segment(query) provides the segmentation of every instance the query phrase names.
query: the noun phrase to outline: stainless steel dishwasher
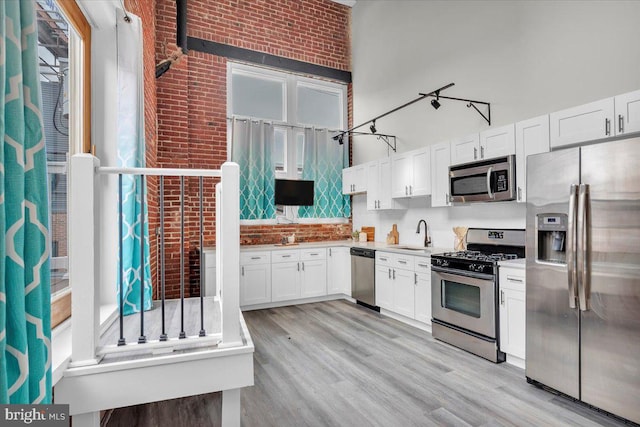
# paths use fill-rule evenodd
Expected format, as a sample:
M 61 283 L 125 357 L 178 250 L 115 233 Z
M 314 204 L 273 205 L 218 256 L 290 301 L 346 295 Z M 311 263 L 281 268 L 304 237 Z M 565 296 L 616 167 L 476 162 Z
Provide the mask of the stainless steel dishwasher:
M 351 259 L 351 283 L 352 297 L 360 304 L 373 309 L 380 310 L 375 305 L 375 250 L 363 248 L 354 247 L 350 249 Z

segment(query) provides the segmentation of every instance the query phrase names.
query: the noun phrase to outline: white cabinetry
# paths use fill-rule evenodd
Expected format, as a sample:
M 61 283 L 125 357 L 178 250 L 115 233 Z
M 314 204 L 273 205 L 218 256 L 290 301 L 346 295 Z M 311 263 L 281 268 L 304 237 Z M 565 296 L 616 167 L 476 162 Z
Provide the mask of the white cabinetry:
M 525 274 L 525 270 L 516 268 L 506 267 L 500 267 L 499 272 L 500 302 L 499 310 L 500 318 L 500 349 L 506 353 L 508 362 L 524 367 L 526 334 L 526 324 L 525 320 L 526 316 L 525 299 L 526 291 Z
M 518 202 L 526 202 L 526 160 L 529 155 L 548 152 L 550 148 L 549 141 L 549 116 L 546 115 L 519 122 L 515 124 L 516 156 L 516 168 L 517 198 Z
M 326 248 L 290 250 L 273 251 L 272 256 L 272 302 L 275 302 L 327 295 L 327 281 Z
M 451 165 L 455 165 L 470 162 L 479 159 L 479 134 L 476 133 L 456 138 L 451 140 Z
M 564 110 L 550 114 L 550 145 L 552 148 L 565 146 L 592 140 L 600 139 L 610 137 L 614 135 L 614 98 L 608 98 L 602 100 Z
M 615 130 L 616 135 L 623 135 L 631 133 L 640 132 L 640 90 L 621 95 L 615 97 L 615 113 L 616 117 Z
M 248 252 L 240 254 L 240 266 L 241 270 L 240 285 L 240 306 L 246 306 L 271 302 L 272 290 L 271 282 L 272 278 L 271 273 L 271 256 L 270 252 Z
M 376 305 L 386 310 L 426 324 L 431 324 L 431 287 L 429 257 L 421 257 L 388 252 L 376 251 Z
M 477 160 L 488 159 L 515 154 L 515 132 L 513 123 L 509 125 L 488 129 L 478 134 L 472 134 L 451 140 L 451 164 L 455 165 L 470 162 Z
M 415 301 L 414 308 L 415 314 L 414 319 L 423 323 L 431 325 L 431 282 L 430 261 L 430 257 L 415 257 Z
M 515 144 L 515 128 L 513 123 L 508 125 L 488 129 L 480 133 L 480 159 L 488 159 L 510 155 L 516 153 Z
M 392 198 L 398 198 L 425 196 L 431 194 L 430 159 L 430 149 L 427 147 L 422 149 L 395 155 L 391 158 L 392 180 Z
M 386 210 L 403 208 L 402 206 L 391 197 L 391 158 L 385 158 L 376 161 L 370 162 L 366 164 L 367 185 L 367 210 Z
M 451 163 L 450 155 L 451 151 L 451 146 L 449 141 L 435 144 L 430 147 L 431 151 L 431 166 L 430 170 L 431 174 L 431 203 L 432 207 L 449 206 L 449 167 Z
M 366 168 L 364 164 L 355 166 L 343 169 L 342 178 L 343 194 L 353 194 L 365 192 L 367 189 L 366 187 L 367 183 Z
M 351 297 L 351 265 L 350 248 L 346 247 L 331 247 L 327 249 L 328 260 L 327 265 L 327 292 L 329 295 L 336 294 L 344 294 Z

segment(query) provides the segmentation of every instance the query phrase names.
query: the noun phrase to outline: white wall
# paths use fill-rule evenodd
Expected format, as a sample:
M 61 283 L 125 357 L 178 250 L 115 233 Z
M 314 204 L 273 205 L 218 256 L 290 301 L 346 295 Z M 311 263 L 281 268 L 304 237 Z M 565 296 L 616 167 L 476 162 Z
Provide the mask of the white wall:
M 638 53 L 640 2 L 605 1 L 405 1 L 358 1 L 352 10 L 352 34 L 354 123 L 358 124 L 417 97 L 419 92 L 428 92 L 451 82 L 456 84 L 443 95 L 489 101 L 492 107 L 492 126 L 499 126 L 640 88 L 640 57 Z M 418 218 L 425 218 L 434 230 L 434 245 L 449 247 L 453 245 L 452 226 L 501 227 L 524 227 L 525 207 L 514 203 L 487 204 L 448 208 L 429 208 L 426 201 L 415 201 L 405 213 L 367 213 L 363 196 L 354 197 L 354 228 L 364 225 L 376 225 L 376 240 L 383 241 L 393 222 L 398 222 L 401 238 L 414 235 Z M 377 121 L 378 132 L 397 135 L 398 153 L 486 129 L 490 126 L 473 110 L 466 108 L 465 103 L 442 100 L 442 107 L 436 112 L 427 99 Z M 353 152 L 354 165 L 388 155 L 386 145 L 372 137 L 355 137 Z

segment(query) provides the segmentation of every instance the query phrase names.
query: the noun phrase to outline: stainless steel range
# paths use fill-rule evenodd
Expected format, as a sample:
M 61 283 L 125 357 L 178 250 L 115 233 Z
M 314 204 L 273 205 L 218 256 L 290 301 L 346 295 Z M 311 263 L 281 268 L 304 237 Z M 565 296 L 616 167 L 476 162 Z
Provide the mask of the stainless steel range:
M 525 230 L 499 229 L 469 229 L 467 236 L 467 251 L 432 254 L 431 258 L 432 270 L 432 334 L 435 338 L 461 348 L 496 363 L 503 362 L 506 357 L 499 347 L 498 297 L 499 293 L 498 274 L 498 261 L 521 258 L 525 256 Z

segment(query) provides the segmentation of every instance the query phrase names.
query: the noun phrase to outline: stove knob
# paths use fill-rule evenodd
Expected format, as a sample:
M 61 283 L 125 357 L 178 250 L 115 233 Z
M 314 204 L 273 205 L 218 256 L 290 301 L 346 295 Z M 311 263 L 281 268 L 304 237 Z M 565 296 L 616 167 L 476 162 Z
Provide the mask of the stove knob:
M 442 260 L 442 264 L 440 264 L 444 267 L 447 267 L 449 264 L 450 263 L 446 260 Z
M 477 265 L 472 263 L 468 265 L 468 269 L 471 271 L 476 271 L 477 266 L 475 266 Z

